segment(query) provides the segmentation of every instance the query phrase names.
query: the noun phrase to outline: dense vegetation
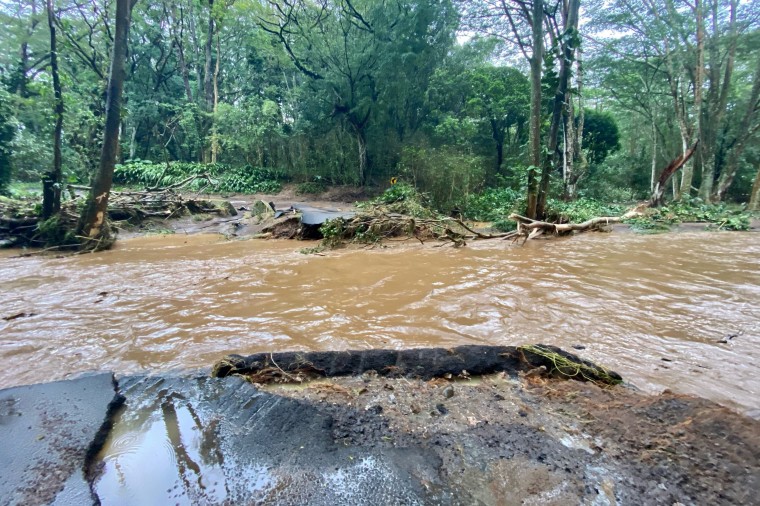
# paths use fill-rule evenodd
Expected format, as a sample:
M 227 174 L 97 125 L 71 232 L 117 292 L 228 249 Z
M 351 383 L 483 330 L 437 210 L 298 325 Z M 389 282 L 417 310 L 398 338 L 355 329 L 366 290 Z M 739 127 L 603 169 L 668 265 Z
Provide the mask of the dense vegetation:
M 151 187 L 177 184 L 190 175 L 207 174 L 211 180 L 196 180 L 191 188 L 227 192 L 277 192 L 283 182 L 300 183 L 299 191 L 312 192 L 339 184 L 387 186 L 393 176 L 425 193 L 430 204 L 447 214 L 457 209 L 470 219 L 499 221 L 515 210 L 557 221 L 620 211 L 595 201 L 624 202 L 650 198 L 661 170 L 698 141 L 696 153 L 668 183 L 667 199 L 683 201 L 692 209 L 728 200 L 757 206 L 760 159 L 760 13 L 755 2 L 732 0 L 636 0 L 629 2 L 526 0 L 490 1 L 420 0 L 162 0 L 136 3 L 131 15 L 116 183 Z M 12 181 L 38 182 L 52 168 L 56 119 L 50 43 L 54 27 L 63 104 L 63 180 L 86 184 L 98 167 L 105 119 L 107 82 L 114 40 L 114 0 L 4 0 L 0 5 L 0 192 Z

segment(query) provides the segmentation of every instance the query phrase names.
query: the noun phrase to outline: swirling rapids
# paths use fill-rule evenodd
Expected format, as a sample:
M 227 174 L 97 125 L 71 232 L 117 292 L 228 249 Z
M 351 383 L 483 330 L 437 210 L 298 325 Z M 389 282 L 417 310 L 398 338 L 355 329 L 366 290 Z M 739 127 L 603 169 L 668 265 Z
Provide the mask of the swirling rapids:
M 85 370 L 110 369 L 120 373 L 208 366 L 224 354 L 277 350 L 425 346 L 448 346 L 466 343 L 517 344 L 541 342 L 566 347 L 585 345 L 582 355 L 617 370 L 638 387 L 652 392 L 664 388 L 704 396 L 760 417 L 760 234 L 694 232 L 654 236 L 619 233 L 582 235 L 564 240 L 529 242 L 523 247 L 500 241 L 486 241 L 458 249 L 411 245 L 386 249 L 329 252 L 326 256 L 301 255 L 298 243 L 269 241 L 226 242 L 215 236 L 156 236 L 121 241 L 115 251 L 63 258 L 41 257 L 0 259 L 2 317 L 31 312 L 35 315 L 0 322 L 0 387 L 62 378 Z M 716 341 L 740 333 L 725 345 Z

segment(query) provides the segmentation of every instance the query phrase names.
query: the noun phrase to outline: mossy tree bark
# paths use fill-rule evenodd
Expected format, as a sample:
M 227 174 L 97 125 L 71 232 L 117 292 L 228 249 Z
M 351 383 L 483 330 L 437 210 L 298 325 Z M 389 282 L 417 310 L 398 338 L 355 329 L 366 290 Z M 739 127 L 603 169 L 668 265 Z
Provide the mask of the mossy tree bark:
M 123 86 L 125 78 L 125 62 L 127 54 L 128 34 L 132 9 L 138 0 L 116 0 L 116 10 L 115 31 L 111 66 L 107 90 L 106 109 L 106 119 L 99 168 L 93 179 L 90 192 L 79 222 L 77 233 L 83 240 L 83 248 L 88 249 L 101 249 L 110 245 L 111 237 L 107 221 L 107 208 L 113 180 L 113 176 L 118 150 L 119 136 L 121 120 L 121 107 Z

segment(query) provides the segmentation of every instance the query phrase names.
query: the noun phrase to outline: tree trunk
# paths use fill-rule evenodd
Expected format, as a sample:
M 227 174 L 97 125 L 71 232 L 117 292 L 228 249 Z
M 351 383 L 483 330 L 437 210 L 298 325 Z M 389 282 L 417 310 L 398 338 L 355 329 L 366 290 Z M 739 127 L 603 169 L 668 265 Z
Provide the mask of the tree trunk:
M 702 180 L 699 191 L 700 197 L 707 202 L 716 197 L 716 191 L 715 182 L 718 170 L 716 156 L 719 132 L 727 106 L 729 92 L 731 85 L 737 41 L 736 26 L 736 15 L 738 0 L 730 0 L 729 37 L 725 37 L 718 27 L 718 17 L 717 0 L 712 1 L 712 32 L 709 43 L 709 53 L 710 63 L 709 67 L 710 79 L 706 106 L 700 115 L 702 129 L 700 133 L 701 145 Z M 721 81 L 721 72 L 723 57 L 722 43 L 728 38 L 728 49 L 726 57 L 725 71 Z M 704 69 L 704 57 L 701 65 Z
M 204 82 L 204 86 L 206 110 L 209 111 L 213 109 L 213 76 L 212 67 L 213 55 L 212 55 L 215 26 L 213 14 L 213 10 L 214 0 L 208 0 L 209 7 L 208 30 L 205 46 Z
M 28 43 L 26 40 L 22 42 L 20 50 L 20 58 L 18 70 L 18 80 L 16 89 L 16 93 L 23 98 L 27 98 L 28 94 L 27 87 L 27 79 L 29 55 L 28 52 Z
M 132 8 L 137 0 L 116 0 L 115 33 L 114 37 L 112 59 L 107 91 L 105 128 L 99 168 L 93 179 L 90 192 L 78 225 L 78 235 L 86 241 L 83 246 L 87 249 L 101 249 L 110 245 L 110 232 L 106 218 L 107 207 L 112 185 L 113 175 L 118 149 L 120 125 L 122 91 L 125 78 L 125 62 L 127 54 L 128 34 Z
M 576 140 L 576 133 L 574 117 L 574 107 L 572 97 L 568 102 L 568 107 L 567 114 L 564 115 L 564 135 L 563 172 L 564 194 L 566 200 L 574 200 L 576 191 L 574 181 L 574 164 Z
M 131 130 L 130 140 L 129 153 L 129 157 L 130 159 L 134 159 L 136 154 L 136 139 L 137 129 L 134 125 Z
M 696 37 L 697 41 L 696 54 L 697 59 L 694 71 L 694 110 L 696 118 L 696 132 L 695 137 L 701 140 L 700 149 L 702 150 L 699 155 L 704 155 L 705 141 L 704 143 L 703 134 L 705 126 L 702 111 L 702 92 L 704 80 L 704 45 L 705 45 L 703 0 L 695 0 L 693 11 L 695 15 L 697 28 Z M 690 197 L 694 171 L 694 161 L 690 161 L 685 164 L 683 169 L 680 188 L 676 198 Z M 686 151 L 688 143 L 682 131 L 682 152 Z M 703 160 L 703 156 L 698 156 L 699 160 Z
M 760 211 L 760 164 L 758 164 L 758 169 L 757 173 L 751 192 L 748 208 L 749 211 Z
M 538 196 L 536 211 L 537 216 L 544 217 L 552 170 L 554 169 L 558 144 L 559 128 L 562 121 L 562 115 L 567 99 L 567 91 L 572 63 L 575 57 L 575 47 L 572 34 L 577 32 L 580 0 L 569 0 L 564 21 L 564 36 L 561 43 L 563 49 L 560 61 L 559 81 L 555 95 L 549 132 L 548 145 L 548 157 L 543 161 L 540 186 Z
M 654 108 L 651 108 L 652 113 L 652 117 L 651 126 L 653 143 L 652 144 L 652 156 L 651 169 L 650 188 L 650 192 L 654 193 L 655 186 L 656 172 L 656 166 L 657 144 L 657 134 L 655 122 Z
M 368 162 L 367 149 L 366 140 L 364 130 L 358 127 L 355 127 L 357 139 L 358 155 L 358 179 L 359 185 L 363 186 L 366 182 Z
M 758 59 L 754 77 L 755 77 L 749 100 L 745 108 L 745 112 L 736 134 L 736 140 L 729 154 L 727 162 L 724 167 L 719 180 L 717 190 L 711 199 L 715 202 L 720 202 L 731 185 L 736 175 L 741 157 L 748 143 L 752 138 L 757 130 L 760 126 L 756 124 L 756 119 L 760 105 L 760 59 Z
M 586 173 L 588 165 L 588 161 L 585 153 L 583 149 L 583 136 L 585 124 L 585 107 L 583 99 L 583 66 L 582 49 L 579 45 L 577 49 L 576 68 L 576 85 L 578 101 L 578 116 L 577 127 L 575 124 L 575 115 L 572 106 L 570 112 L 573 128 L 573 149 L 574 157 L 577 157 L 578 164 L 576 165 L 574 160 L 571 166 L 572 172 L 569 177 L 569 188 L 570 198 L 573 199 L 577 196 L 577 185 L 580 180 Z
M 47 0 L 47 14 L 50 37 L 50 60 L 54 94 L 54 114 L 55 120 L 53 146 L 53 166 L 43 179 L 43 201 L 42 218 L 47 219 L 60 211 L 61 199 L 62 165 L 62 138 L 64 105 L 58 65 L 57 42 L 55 24 L 55 14 L 52 0 Z
M 176 5 L 172 4 L 171 10 L 172 18 L 172 32 L 177 50 L 178 62 L 183 81 L 185 91 L 188 102 L 192 103 L 193 99 L 190 85 L 189 74 L 185 57 L 183 36 L 184 28 L 184 17 L 182 13 L 182 9 L 180 9 L 180 17 L 178 20 Z M 178 33 L 176 26 L 178 22 L 180 25 L 180 29 Z
M 501 139 L 496 139 L 496 155 L 495 174 L 500 174 L 501 172 L 503 161 L 504 140 L 503 135 Z
M 541 166 L 541 150 L 540 141 L 542 108 L 541 85 L 542 69 L 544 52 L 543 43 L 543 0 L 534 0 L 532 14 L 532 54 L 530 63 L 531 94 L 529 135 L 530 157 L 530 166 L 528 170 L 527 193 L 527 205 L 526 214 L 528 218 L 536 219 L 538 192 L 538 183 L 537 172 Z
M 211 162 L 216 164 L 219 150 L 218 127 L 217 123 L 218 101 L 219 94 L 218 91 L 218 77 L 220 69 L 220 40 L 217 34 L 216 55 L 216 60 L 213 78 L 213 114 L 211 154 Z
M 26 36 L 21 44 L 17 87 L 16 91 L 18 95 L 24 98 L 28 98 L 28 88 L 29 56 L 29 41 L 32 37 L 39 22 L 37 15 L 37 2 L 33 0 L 31 6 L 32 11 L 30 24 L 26 31 Z
M 207 147 L 207 137 L 213 126 L 213 118 L 210 114 L 213 110 L 214 93 L 213 88 L 213 44 L 215 29 L 214 14 L 213 12 L 214 0 L 208 0 L 209 11 L 208 12 L 207 37 L 204 46 L 204 60 L 203 83 L 204 100 L 203 104 L 206 115 L 204 115 L 201 123 L 202 143 L 202 162 L 209 163 L 213 155 L 213 148 Z

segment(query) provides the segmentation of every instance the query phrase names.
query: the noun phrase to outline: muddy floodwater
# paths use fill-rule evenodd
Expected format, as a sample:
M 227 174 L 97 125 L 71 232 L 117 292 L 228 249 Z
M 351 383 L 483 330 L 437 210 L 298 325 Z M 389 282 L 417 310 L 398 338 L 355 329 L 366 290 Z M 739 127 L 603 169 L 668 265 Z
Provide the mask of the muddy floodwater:
M 672 390 L 706 397 L 760 418 L 760 234 L 690 232 L 664 235 L 586 234 L 564 240 L 534 241 L 522 246 L 496 240 L 473 243 L 462 249 L 407 244 L 386 249 L 342 250 L 320 256 L 300 254 L 299 249 L 310 244 L 285 241 L 227 241 L 215 235 L 165 235 L 122 240 L 114 251 L 61 258 L 39 256 L 16 259 L 3 251 L 0 261 L 0 388 L 65 378 L 92 369 L 129 373 L 207 367 L 225 354 L 270 351 L 450 346 L 471 343 L 507 345 L 541 343 L 579 349 L 579 355 L 617 370 L 634 385 L 646 391 Z

